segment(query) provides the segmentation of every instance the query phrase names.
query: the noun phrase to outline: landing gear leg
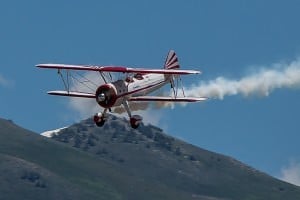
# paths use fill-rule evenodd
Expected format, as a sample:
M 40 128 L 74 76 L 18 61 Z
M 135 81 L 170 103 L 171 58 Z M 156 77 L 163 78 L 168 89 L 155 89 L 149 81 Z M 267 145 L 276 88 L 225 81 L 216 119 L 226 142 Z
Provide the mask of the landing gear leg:
M 138 115 L 133 115 L 132 117 L 131 112 L 129 108 L 128 103 L 128 102 L 124 100 L 122 104 L 123 104 L 124 107 L 127 112 L 130 119 L 130 123 L 131 127 L 135 129 L 139 127 L 139 126 L 142 121 L 142 117 Z

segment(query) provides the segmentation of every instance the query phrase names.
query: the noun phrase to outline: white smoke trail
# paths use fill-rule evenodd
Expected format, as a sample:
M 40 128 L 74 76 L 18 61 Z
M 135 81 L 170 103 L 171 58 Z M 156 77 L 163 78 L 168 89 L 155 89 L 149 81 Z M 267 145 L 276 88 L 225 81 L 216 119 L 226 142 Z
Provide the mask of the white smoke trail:
M 283 88 L 300 88 L 300 61 L 298 60 L 288 64 L 277 64 L 273 65 L 270 69 L 263 68 L 257 72 L 250 75 L 242 78 L 238 80 L 233 80 L 222 77 L 219 77 L 213 80 L 207 82 L 201 81 L 198 85 L 194 85 L 189 88 L 185 88 L 185 92 L 186 96 L 197 97 L 202 97 L 217 98 L 222 100 L 225 96 L 240 95 L 247 97 L 251 95 L 268 96 L 273 90 Z
M 279 178 L 280 179 L 287 182 L 291 183 L 295 185 L 300 186 L 300 163 L 293 160 L 292 159 L 289 163 L 289 165 L 282 168 L 281 170 L 281 174 Z

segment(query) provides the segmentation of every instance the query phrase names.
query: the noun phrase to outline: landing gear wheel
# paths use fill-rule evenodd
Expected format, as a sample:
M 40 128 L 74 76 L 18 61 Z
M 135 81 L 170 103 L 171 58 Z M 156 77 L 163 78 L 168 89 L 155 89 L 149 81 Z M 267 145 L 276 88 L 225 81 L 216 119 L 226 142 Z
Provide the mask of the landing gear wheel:
M 101 122 L 94 123 L 99 127 L 102 127 L 104 125 L 105 121 L 106 120 L 102 119 Z
M 99 127 L 102 127 L 104 125 L 105 121 L 105 119 L 103 115 L 101 114 L 103 113 L 96 113 L 94 116 L 94 120 L 95 124 Z
M 130 123 L 131 127 L 135 129 L 138 128 L 142 120 L 142 117 L 138 115 L 135 115 L 130 118 Z

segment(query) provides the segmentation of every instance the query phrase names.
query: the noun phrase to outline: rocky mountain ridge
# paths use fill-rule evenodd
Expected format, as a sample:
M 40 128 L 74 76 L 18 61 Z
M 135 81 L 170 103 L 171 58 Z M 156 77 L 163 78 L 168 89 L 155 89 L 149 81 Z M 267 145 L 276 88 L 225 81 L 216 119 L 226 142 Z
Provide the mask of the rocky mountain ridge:
M 28 131 L 6 120 L 0 120 L 0 155 L 1 159 L 0 166 L 0 199 L 17 199 L 21 198 L 40 199 L 42 193 L 47 194 L 43 199 L 178 199 L 224 200 L 229 199 L 247 200 L 278 199 L 300 199 L 300 188 L 276 179 L 252 168 L 232 158 L 202 149 L 167 135 L 161 129 L 151 125 L 141 125 L 136 131 L 129 126 L 127 120 L 110 115 L 109 121 L 102 128 L 96 127 L 91 118 L 61 130 L 50 139 Z

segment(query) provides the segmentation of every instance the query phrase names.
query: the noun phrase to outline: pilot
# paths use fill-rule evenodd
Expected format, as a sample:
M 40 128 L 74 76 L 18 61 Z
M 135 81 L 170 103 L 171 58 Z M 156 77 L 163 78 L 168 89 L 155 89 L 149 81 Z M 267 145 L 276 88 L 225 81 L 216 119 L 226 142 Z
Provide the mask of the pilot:
M 134 82 L 133 77 L 131 76 L 127 76 L 125 80 L 126 82 L 130 83 Z

